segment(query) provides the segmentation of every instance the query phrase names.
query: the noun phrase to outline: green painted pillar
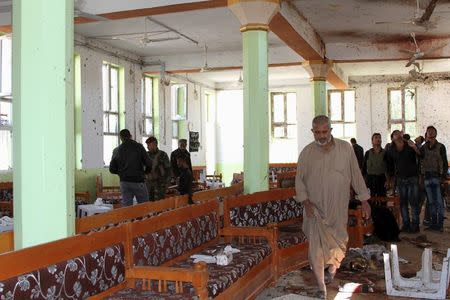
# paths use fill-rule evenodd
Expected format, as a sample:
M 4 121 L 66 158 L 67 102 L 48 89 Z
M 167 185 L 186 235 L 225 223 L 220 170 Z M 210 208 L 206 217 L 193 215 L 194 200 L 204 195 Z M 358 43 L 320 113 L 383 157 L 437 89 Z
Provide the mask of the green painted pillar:
M 243 40 L 243 62 L 244 84 L 244 193 L 250 193 L 268 190 L 269 139 L 269 115 L 268 92 L 268 52 L 267 31 L 261 30 L 250 30 L 242 32 Z
M 74 138 L 73 61 L 74 57 L 73 48 L 74 39 L 73 18 L 73 0 L 13 0 L 13 96 L 14 102 L 13 117 L 14 219 L 14 227 L 15 249 L 22 248 L 66 237 L 74 233 L 74 163 L 75 159 Z
M 311 84 L 313 96 L 314 106 L 314 114 L 315 116 L 322 115 L 328 115 L 327 95 L 326 84 L 326 80 L 324 80 L 318 79 L 320 80 L 313 79 L 312 81 L 311 79 Z

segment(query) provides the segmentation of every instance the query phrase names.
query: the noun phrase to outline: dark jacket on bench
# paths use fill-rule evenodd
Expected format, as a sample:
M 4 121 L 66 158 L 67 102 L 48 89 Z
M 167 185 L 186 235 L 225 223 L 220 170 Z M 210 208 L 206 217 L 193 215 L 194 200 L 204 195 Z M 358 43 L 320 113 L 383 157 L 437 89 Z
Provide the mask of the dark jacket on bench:
M 110 172 L 114 174 L 118 174 L 120 178 L 120 181 L 129 182 L 145 182 L 145 177 L 144 175 L 146 171 L 151 169 L 151 162 L 149 157 L 143 146 L 135 141 L 130 139 L 127 139 L 113 151 L 113 153 L 109 168 Z

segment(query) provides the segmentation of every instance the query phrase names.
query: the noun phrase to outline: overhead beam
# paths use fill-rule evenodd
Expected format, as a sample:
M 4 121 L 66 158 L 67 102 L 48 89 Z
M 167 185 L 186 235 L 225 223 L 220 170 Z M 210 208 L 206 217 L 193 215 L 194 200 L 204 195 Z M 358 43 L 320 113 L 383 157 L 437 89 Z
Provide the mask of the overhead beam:
M 214 8 L 223 7 L 227 6 L 227 0 L 211 0 L 207 1 L 186 3 L 158 7 L 146 8 L 122 11 L 100 14 L 97 15 L 104 17 L 111 20 L 117 20 L 131 18 L 166 14 L 183 12 L 196 10 L 209 9 Z M 79 17 L 75 17 L 75 24 L 89 23 L 94 22 L 98 22 L 95 20 Z
M 301 14 L 294 5 L 289 2 L 285 1 L 281 3 L 280 12 L 276 14 L 269 25 L 269 29 L 281 39 L 288 46 L 305 60 L 326 60 L 325 51 L 325 45 L 316 31 Z M 337 73 L 335 69 L 332 69 L 328 74 L 327 81 L 337 88 L 347 88 L 346 77 L 342 78 L 343 72 Z

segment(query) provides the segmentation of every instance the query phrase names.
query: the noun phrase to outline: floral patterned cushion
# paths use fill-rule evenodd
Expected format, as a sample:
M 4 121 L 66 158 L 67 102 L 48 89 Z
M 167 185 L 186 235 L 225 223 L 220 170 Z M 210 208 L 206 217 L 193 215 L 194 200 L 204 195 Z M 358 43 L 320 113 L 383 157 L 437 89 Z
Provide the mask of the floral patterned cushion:
M 295 200 L 293 197 L 288 199 L 278 200 L 267 202 L 258 203 L 253 205 L 240 206 L 231 208 L 230 213 L 231 226 L 265 226 L 270 223 L 281 222 L 303 216 L 303 205 Z
M 272 180 L 272 171 L 274 175 L 275 173 L 275 180 L 278 173 L 284 173 L 294 171 L 296 171 L 297 167 L 296 166 L 294 167 L 269 167 L 268 171 L 269 175 L 269 180 Z
M 183 223 L 138 237 L 133 239 L 133 253 L 135 266 L 157 266 L 184 253 L 197 247 L 213 239 L 218 235 L 217 220 L 217 214 L 214 212 L 209 214 L 195 218 Z
M 0 189 L 0 201 L 13 201 L 13 190 L 12 188 L 10 189 Z
M 238 248 L 241 252 L 233 254 L 233 258 L 230 264 L 226 266 L 221 266 L 214 264 L 207 264 L 209 276 L 207 286 L 210 297 L 215 297 L 229 287 L 240 278 L 246 274 L 251 268 L 255 266 L 271 253 L 271 249 L 268 243 L 265 242 L 260 244 L 242 244 L 237 246 L 233 246 L 234 248 Z M 219 244 L 208 248 L 203 251 L 202 254 L 207 254 L 219 249 L 223 249 L 227 244 Z M 175 264 L 174 267 L 193 267 L 193 259 L 189 259 L 185 261 Z
M 103 249 L 92 252 L 83 256 L 76 257 L 47 267 L 0 282 L 0 299 L 16 300 L 35 299 L 49 300 L 52 299 L 84 299 L 102 292 L 124 281 L 125 275 L 124 249 L 122 244 L 118 244 Z
M 279 248 L 287 248 L 293 245 L 295 245 L 306 242 L 307 240 L 306 236 L 301 229 L 300 231 L 296 232 L 284 232 L 280 231 L 279 234 L 279 238 L 277 242 Z
M 163 212 L 171 210 L 169 209 L 167 210 L 165 210 L 157 212 L 151 212 L 143 216 L 138 217 L 129 219 L 123 220 L 117 223 L 110 223 L 105 225 L 98 228 L 90 229 L 90 230 L 86 232 L 82 232 L 81 234 L 88 234 L 94 232 L 98 232 L 102 231 L 130 222 L 145 220 L 149 218 L 153 217 L 162 213 Z

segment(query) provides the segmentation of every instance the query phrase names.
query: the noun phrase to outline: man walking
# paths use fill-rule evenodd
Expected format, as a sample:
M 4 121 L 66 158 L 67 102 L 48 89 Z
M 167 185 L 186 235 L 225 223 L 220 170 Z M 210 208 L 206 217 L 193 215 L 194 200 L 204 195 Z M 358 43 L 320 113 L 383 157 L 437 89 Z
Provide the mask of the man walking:
M 304 204 L 304 213 L 303 230 L 309 241 L 309 261 L 318 283 L 321 292 L 326 296 L 326 288 L 325 284 L 331 282 L 345 255 L 348 238 L 347 230 L 348 206 L 350 195 L 350 185 L 355 190 L 362 202 L 363 215 L 366 219 L 370 217 L 370 207 L 367 201 L 370 197 L 351 145 L 344 141 L 332 138 L 330 119 L 325 116 L 318 116 L 313 119 L 312 130 L 315 141 L 306 146 L 300 154 L 298 161 L 296 180 L 296 200 Z
M 427 230 L 431 230 L 443 232 L 444 210 L 444 203 L 441 191 L 441 181 L 445 179 L 447 174 L 448 168 L 446 149 L 444 145 L 437 141 L 437 131 L 435 127 L 429 126 L 426 131 L 427 141 L 420 149 L 421 157 L 421 173 L 424 179 L 425 187 L 431 218 L 431 223 Z
M 150 201 L 164 199 L 170 177 L 171 172 L 169 159 L 167 155 L 164 151 L 158 149 L 158 142 L 156 138 L 152 136 L 147 139 L 146 142 L 148 150 L 148 156 L 151 162 L 151 167 L 147 175 L 147 187 L 149 191 L 149 197 Z
M 174 177 L 177 178 L 180 176 L 180 169 L 177 163 L 177 158 L 183 157 L 186 158 L 187 164 L 190 171 L 192 174 L 192 166 L 191 161 L 190 154 L 187 150 L 187 140 L 185 139 L 180 139 L 178 143 L 178 148 L 171 153 L 170 160 L 172 171 Z
M 137 202 L 140 203 L 148 201 L 148 192 L 145 183 L 145 176 L 144 172 L 151 167 L 151 162 L 143 146 L 132 139 L 131 135 L 128 129 L 122 129 L 119 134 L 122 143 L 118 147 L 114 149 L 109 169 L 112 174 L 118 174 L 120 178 L 120 187 L 122 198 L 122 206 L 129 206 L 133 205 L 133 198 L 136 197 Z

